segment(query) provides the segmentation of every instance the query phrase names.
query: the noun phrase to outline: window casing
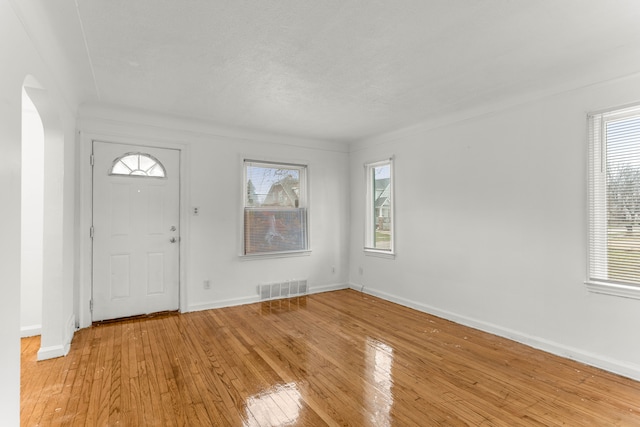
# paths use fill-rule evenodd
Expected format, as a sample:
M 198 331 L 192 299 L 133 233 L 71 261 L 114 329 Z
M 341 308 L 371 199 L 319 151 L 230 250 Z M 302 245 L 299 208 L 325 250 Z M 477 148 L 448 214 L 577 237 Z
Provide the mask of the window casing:
M 393 158 L 383 160 L 365 164 L 366 205 L 365 212 L 365 241 L 364 248 L 366 252 L 393 255 L 395 251 L 394 244 L 395 237 L 394 228 L 394 207 Z
M 589 174 L 589 241 L 587 285 L 590 291 L 640 299 L 640 106 L 636 106 L 588 115 L 589 147 L 588 164 Z
M 308 234 L 307 165 L 244 160 L 243 205 L 243 236 L 242 255 L 293 254 L 309 251 Z

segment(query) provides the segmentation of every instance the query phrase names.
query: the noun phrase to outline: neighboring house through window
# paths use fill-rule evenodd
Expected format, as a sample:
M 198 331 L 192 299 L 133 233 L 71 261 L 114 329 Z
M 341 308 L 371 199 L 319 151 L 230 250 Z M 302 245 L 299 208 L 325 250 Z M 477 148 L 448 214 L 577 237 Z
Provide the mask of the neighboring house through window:
M 243 255 L 278 254 L 284 254 L 308 251 L 308 228 L 307 209 L 308 203 L 306 182 L 307 176 L 307 165 L 244 160 L 244 214 Z
M 394 220 L 393 197 L 393 160 L 392 158 L 365 164 L 366 199 L 365 236 L 365 251 L 372 252 L 377 252 L 383 254 L 394 254 Z
M 587 285 L 590 291 L 640 299 L 640 106 L 636 106 L 592 114 L 588 116 L 589 130 L 589 245 Z

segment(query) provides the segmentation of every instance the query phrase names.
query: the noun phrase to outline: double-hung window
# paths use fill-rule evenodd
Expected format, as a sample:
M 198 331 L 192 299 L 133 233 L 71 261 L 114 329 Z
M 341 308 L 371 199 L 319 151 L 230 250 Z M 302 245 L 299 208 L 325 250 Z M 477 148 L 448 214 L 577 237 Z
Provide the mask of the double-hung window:
M 588 118 L 589 130 L 589 246 L 587 286 L 591 291 L 640 299 L 640 106 L 590 114 Z
M 393 158 L 383 160 L 365 164 L 366 201 L 365 216 L 365 243 L 364 248 L 366 252 L 394 255 L 394 222 L 393 167 Z
M 243 255 L 282 254 L 308 251 L 308 220 L 307 165 L 244 160 L 244 206 Z

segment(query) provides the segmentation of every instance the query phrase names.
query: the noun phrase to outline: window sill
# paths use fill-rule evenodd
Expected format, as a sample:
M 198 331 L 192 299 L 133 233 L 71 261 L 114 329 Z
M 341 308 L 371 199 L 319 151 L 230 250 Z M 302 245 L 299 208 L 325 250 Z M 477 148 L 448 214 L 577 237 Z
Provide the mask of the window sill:
M 312 255 L 311 254 L 311 250 L 305 250 L 307 251 L 284 252 L 273 253 L 255 254 L 243 255 L 239 255 L 240 260 L 244 261 L 264 259 L 285 258 L 308 256 Z
M 377 257 L 381 258 L 390 259 L 395 259 L 396 254 L 391 252 L 385 251 L 380 251 L 368 249 L 364 249 L 364 254 L 367 256 Z
M 635 299 L 640 299 L 640 287 L 637 286 L 614 284 L 602 282 L 588 281 L 585 284 L 589 292 L 608 295 L 621 297 Z

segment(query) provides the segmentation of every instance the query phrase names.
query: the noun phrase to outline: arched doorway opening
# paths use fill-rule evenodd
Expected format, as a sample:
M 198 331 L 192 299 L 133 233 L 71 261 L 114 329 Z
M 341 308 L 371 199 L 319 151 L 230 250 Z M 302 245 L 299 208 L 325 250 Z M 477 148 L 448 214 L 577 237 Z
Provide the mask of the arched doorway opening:
M 43 148 L 43 180 L 42 193 L 43 197 L 42 236 L 42 246 L 41 345 L 38 355 L 39 360 L 62 356 L 68 353 L 72 333 L 64 318 L 64 313 L 69 311 L 70 300 L 65 300 L 64 275 L 64 227 L 63 223 L 64 199 L 64 135 L 58 113 L 48 93 L 33 76 L 27 76 L 24 81 L 23 88 L 26 94 L 33 104 L 42 122 Z
M 21 317 L 20 321 L 21 337 L 40 335 L 42 326 L 43 254 L 44 192 L 44 131 L 42 121 L 37 109 L 23 86 L 22 95 L 22 132 L 21 215 Z

